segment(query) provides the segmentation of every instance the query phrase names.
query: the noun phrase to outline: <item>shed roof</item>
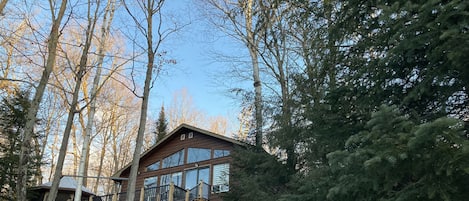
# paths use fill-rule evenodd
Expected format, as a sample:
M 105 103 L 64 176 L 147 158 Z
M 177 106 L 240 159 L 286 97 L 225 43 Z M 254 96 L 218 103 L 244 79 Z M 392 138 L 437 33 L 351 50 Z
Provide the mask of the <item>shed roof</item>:
M 59 185 L 59 190 L 66 191 L 75 191 L 78 185 L 77 184 L 76 180 L 75 180 L 71 177 L 65 176 L 61 178 Z M 48 182 L 33 188 L 36 189 L 50 189 L 52 185 L 52 182 Z M 85 194 L 95 195 L 91 190 L 83 186 L 82 187 L 82 192 L 87 193 Z

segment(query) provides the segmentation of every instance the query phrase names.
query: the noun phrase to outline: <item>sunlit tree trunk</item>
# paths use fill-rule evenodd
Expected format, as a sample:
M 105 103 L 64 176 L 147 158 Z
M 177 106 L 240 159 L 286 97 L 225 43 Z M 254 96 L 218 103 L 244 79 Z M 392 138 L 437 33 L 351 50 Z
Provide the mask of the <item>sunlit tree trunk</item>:
M 170 29 L 162 30 L 162 18 L 161 9 L 164 3 L 164 0 L 157 1 L 155 0 L 147 0 L 146 3 L 142 2 L 138 2 L 140 7 L 145 17 L 143 23 L 146 23 L 146 26 L 134 16 L 137 16 L 131 11 L 126 3 L 123 4 L 134 21 L 146 40 L 147 63 L 146 70 L 143 93 L 142 99 L 141 110 L 135 148 L 132 159 L 132 163 L 129 177 L 126 200 L 130 201 L 134 200 L 137 174 L 139 166 L 139 160 L 143 145 L 143 140 L 147 118 L 148 102 L 150 89 L 152 84 L 153 72 L 159 73 L 164 62 L 162 58 L 157 62 L 155 62 L 155 57 L 163 41 L 167 36 L 176 31 Z M 157 14 L 159 19 L 155 24 L 155 28 L 153 23 L 153 19 Z M 154 28 L 156 31 L 154 36 Z M 159 54 L 158 57 L 162 57 Z
M 113 17 L 115 5 L 114 7 L 115 1 L 111 1 L 109 0 L 107 4 L 101 29 L 101 34 L 100 41 L 98 49 L 98 59 L 96 71 L 91 90 L 91 97 L 89 107 L 88 118 L 86 127 L 85 132 L 85 137 L 83 142 L 82 153 L 78 170 L 77 188 L 76 188 L 74 200 L 79 201 L 81 200 L 82 190 L 82 186 L 85 175 L 86 168 L 86 164 L 88 160 L 89 146 L 91 142 L 91 136 L 95 113 L 96 111 L 96 99 L 98 92 L 98 87 L 100 83 L 100 79 L 101 75 L 104 56 L 105 45 Z M 99 176 L 97 179 L 97 186 L 99 183 Z M 103 146 L 104 147 L 108 144 L 105 142 Z M 101 162 L 100 169 L 101 169 L 102 164 Z M 97 10 L 100 8 L 97 6 Z M 104 157 L 103 155 L 100 157 Z
M 4 8 L 5 8 L 8 1 L 9 0 L 1 0 L 0 3 L 0 15 L 4 15 L 3 12 Z
M 224 18 L 226 17 L 233 27 L 228 34 L 233 35 L 244 43 L 249 53 L 252 72 L 252 77 L 254 89 L 254 108 L 255 130 L 255 141 L 256 147 L 261 148 L 263 143 L 263 108 L 262 85 L 260 74 L 259 57 L 259 44 L 261 39 L 260 34 L 264 28 L 265 24 L 258 15 L 263 1 L 245 0 L 236 1 L 226 0 L 204 0 L 212 7 L 222 12 Z M 224 29 L 227 25 L 217 25 Z
M 37 115 L 39 107 L 41 101 L 47 84 L 51 73 L 55 64 L 56 58 L 56 53 L 59 36 L 59 29 L 61 22 L 66 10 L 67 0 L 62 0 L 59 11 L 57 17 L 55 13 L 54 3 L 50 0 L 49 2 L 53 21 L 51 30 L 49 35 L 48 46 L 48 55 L 45 67 L 33 98 L 31 102 L 31 106 L 28 112 L 27 117 L 23 139 L 21 145 L 21 149 L 19 157 L 18 178 L 17 191 L 18 195 L 17 197 L 19 201 L 26 201 L 26 196 L 27 188 L 26 184 L 28 179 L 28 165 L 30 152 L 31 140 L 34 133 L 34 127 L 36 123 L 37 119 L 36 115 Z
M 71 129 L 73 125 L 74 117 L 76 113 L 81 112 L 77 109 L 78 103 L 78 99 L 81 85 L 84 76 L 87 71 L 87 66 L 89 50 L 91 46 L 95 26 L 97 19 L 97 14 L 99 6 L 99 0 L 97 5 L 93 16 L 91 16 L 91 3 L 89 0 L 88 5 L 88 23 L 86 31 L 85 44 L 83 44 L 83 48 L 78 69 L 76 73 L 76 81 L 69 112 L 68 114 L 67 123 L 65 128 L 58 159 L 56 170 L 55 169 L 53 180 L 48 199 L 48 201 L 53 201 L 56 199 L 58 188 L 62 175 L 62 171 L 66 154 Z

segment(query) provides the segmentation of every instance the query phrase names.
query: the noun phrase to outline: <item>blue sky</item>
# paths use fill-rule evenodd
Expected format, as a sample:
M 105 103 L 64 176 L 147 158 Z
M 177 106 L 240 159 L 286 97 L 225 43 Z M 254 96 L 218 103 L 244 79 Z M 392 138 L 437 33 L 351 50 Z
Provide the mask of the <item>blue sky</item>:
M 225 54 L 240 53 L 239 44 L 235 40 L 225 37 L 219 37 L 223 34 L 216 30 L 207 26 L 207 24 L 201 17 L 191 0 L 172 0 L 166 2 L 166 12 L 173 14 L 178 18 L 186 22 L 191 23 L 176 35 L 173 35 L 166 45 L 169 51 L 169 57 L 173 58 L 177 60 L 177 64 L 169 67 L 167 74 L 162 77 L 157 81 L 157 85 L 152 89 L 150 103 L 150 115 L 155 116 L 163 101 L 166 107 L 170 104 L 174 92 L 179 91 L 185 88 L 193 98 L 194 106 L 202 111 L 208 116 L 226 116 L 230 121 L 235 121 L 239 111 L 239 105 L 236 101 L 228 96 L 228 89 L 224 86 L 217 85 L 213 80 L 221 77 L 215 74 L 228 68 L 228 64 L 224 62 L 218 62 L 213 59 L 214 55 L 210 52 L 216 51 Z M 225 84 L 229 84 L 230 80 L 226 80 Z

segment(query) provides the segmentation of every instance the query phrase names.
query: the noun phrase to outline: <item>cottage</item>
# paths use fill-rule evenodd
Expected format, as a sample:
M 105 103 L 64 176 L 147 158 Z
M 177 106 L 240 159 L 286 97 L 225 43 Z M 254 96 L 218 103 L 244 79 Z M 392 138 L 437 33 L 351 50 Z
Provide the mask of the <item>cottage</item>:
M 136 183 L 136 189 L 143 189 L 142 194 L 136 193 L 136 197 L 140 196 L 147 200 L 167 200 L 168 194 L 172 196 L 179 196 L 182 201 L 184 197 L 191 197 L 187 200 L 207 200 L 216 201 L 221 199 L 219 195 L 230 190 L 230 180 L 229 176 L 231 158 L 230 154 L 235 146 L 245 146 L 245 144 L 236 140 L 201 129 L 186 124 L 182 124 L 153 146 L 141 155 Z M 131 168 L 129 164 L 115 174 L 114 177 L 124 178 L 128 178 Z M 127 180 L 122 180 L 120 185 L 121 193 L 125 193 L 127 189 Z M 173 183 L 173 189 L 170 194 L 170 187 Z M 118 197 L 124 197 L 122 194 Z
M 75 191 L 77 187 L 77 182 L 71 177 L 65 176 L 61 178 L 59 185 L 56 201 L 70 201 L 74 200 L 74 197 Z M 48 182 L 38 186 L 34 187 L 30 189 L 30 193 L 34 197 L 29 200 L 36 201 L 43 201 L 47 200 L 51 186 L 52 186 L 52 182 Z M 94 193 L 90 190 L 83 186 L 82 187 L 82 200 L 87 201 L 89 200 L 89 197 L 94 196 Z

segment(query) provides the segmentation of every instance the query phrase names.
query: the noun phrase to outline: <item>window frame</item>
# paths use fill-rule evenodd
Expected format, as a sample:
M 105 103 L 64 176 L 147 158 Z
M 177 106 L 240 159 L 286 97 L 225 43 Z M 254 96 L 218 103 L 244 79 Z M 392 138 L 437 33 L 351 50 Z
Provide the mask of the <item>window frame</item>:
M 212 194 L 215 194 L 222 193 L 230 191 L 230 167 L 230 163 L 226 162 L 228 163 L 213 164 L 212 167 L 212 180 L 211 184 L 212 188 Z M 221 167 L 222 168 L 218 171 L 229 171 L 224 173 L 222 172 L 218 174 L 216 173 L 216 169 L 217 167 Z M 221 176 L 225 177 L 222 179 L 218 179 L 216 178 L 220 176 Z M 219 182 L 219 180 L 223 180 L 225 182 Z M 218 190 L 215 190 L 216 187 L 218 187 Z
M 181 149 L 181 150 L 175 152 L 162 159 L 161 169 L 177 167 L 185 164 L 185 149 Z M 178 159 L 177 164 L 173 164 L 173 159 L 169 159 L 174 156 L 178 156 Z M 169 164 L 167 167 L 166 165 L 168 162 L 169 160 Z M 179 154 L 180 153 L 182 154 Z

